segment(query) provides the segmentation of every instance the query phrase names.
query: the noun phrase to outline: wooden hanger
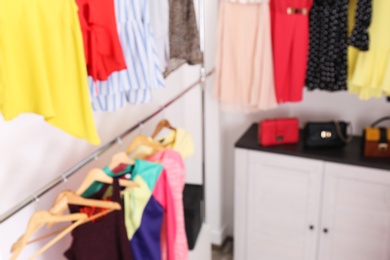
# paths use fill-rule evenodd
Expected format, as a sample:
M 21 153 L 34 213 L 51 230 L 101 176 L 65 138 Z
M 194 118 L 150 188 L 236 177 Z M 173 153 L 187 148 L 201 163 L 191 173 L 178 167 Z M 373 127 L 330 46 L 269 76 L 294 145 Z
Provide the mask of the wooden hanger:
M 57 215 L 62 213 L 63 214 L 64 213 L 63 208 L 67 209 L 69 204 L 82 206 L 86 206 L 103 208 L 115 210 L 120 210 L 121 208 L 120 204 L 116 202 L 92 199 L 84 198 L 72 191 L 68 190 L 64 191 L 63 191 L 56 197 L 60 199 L 56 199 L 53 205 L 49 211 L 51 213 Z
M 125 152 L 120 152 L 122 153 L 118 153 L 113 156 L 111 161 L 109 165 L 109 167 L 112 171 L 114 169 L 121 164 L 132 165 L 136 164 L 135 163 L 135 161 L 128 156 Z
M 160 133 L 162 129 L 167 128 L 171 130 L 176 131 L 176 128 L 173 127 L 167 119 L 162 119 L 157 125 L 151 137 L 154 139 L 155 139 L 158 134 L 159 133 Z
M 126 152 L 128 155 L 134 152 L 139 146 L 143 145 L 148 147 L 151 148 L 156 151 L 160 151 L 164 150 L 164 147 L 163 147 L 152 139 L 144 135 L 140 135 L 133 139 L 133 140 L 127 149 Z
M 89 206 L 93 207 L 104 208 L 112 211 L 115 210 L 120 210 L 121 208 L 120 204 L 116 202 L 100 200 L 84 198 L 72 191 L 68 190 L 59 193 L 56 198 L 52 206 L 49 211 L 51 214 L 59 216 L 64 215 L 68 208 L 68 204 L 83 206 Z M 48 223 L 47 226 L 49 228 L 51 227 L 56 223 Z
M 74 229 L 76 227 L 88 220 L 88 216 L 83 213 L 78 213 L 60 216 L 53 215 L 50 212 L 41 210 L 34 213 L 30 219 L 26 231 L 18 241 L 12 246 L 11 251 L 12 255 L 10 260 L 15 260 L 23 249 L 27 244 L 30 237 L 46 224 L 51 223 L 70 222 L 75 221 L 65 229 L 62 230 L 62 232 L 50 241 L 37 252 L 32 256 L 28 259 L 34 259 L 45 251 Z
M 87 175 L 83 182 L 78 189 L 77 188 L 76 194 L 80 195 L 84 193 L 94 182 L 99 182 L 103 183 L 112 184 L 113 182 L 113 178 L 107 175 L 103 170 L 96 168 L 90 171 Z M 132 188 L 139 187 L 139 184 L 138 184 L 133 181 L 121 179 L 119 179 L 119 185 L 121 186 L 128 187 Z

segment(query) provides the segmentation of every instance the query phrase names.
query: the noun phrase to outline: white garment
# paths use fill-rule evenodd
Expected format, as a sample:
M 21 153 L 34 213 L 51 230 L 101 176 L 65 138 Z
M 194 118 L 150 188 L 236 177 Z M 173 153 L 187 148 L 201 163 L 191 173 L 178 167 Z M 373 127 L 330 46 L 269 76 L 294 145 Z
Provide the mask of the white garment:
M 156 43 L 156 45 L 162 71 L 164 71 L 167 66 L 170 57 L 169 56 L 169 0 L 150 0 L 149 9 L 150 25 L 152 29 L 154 38 Z

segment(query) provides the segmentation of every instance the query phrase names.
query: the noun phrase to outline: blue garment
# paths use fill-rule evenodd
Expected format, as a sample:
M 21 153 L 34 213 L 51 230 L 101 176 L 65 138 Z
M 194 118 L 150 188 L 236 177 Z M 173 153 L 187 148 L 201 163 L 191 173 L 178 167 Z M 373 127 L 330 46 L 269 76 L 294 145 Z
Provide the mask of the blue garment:
M 93 82 L 92 78 L 89 78 L 89 84 L 92 106 L 95 111 L 114 111 L 124 106 L 128 103 L 135 104 L 150 102 L 152 99 L 152 90 L 164 88 L 165 84 L 155 42 L 150 24 L 148 0 L 115 0 L 115 6 L 118 32 L 126 63 L 128 69 L 112 73 L 107 81 Z
M 161 205 L 151 195 L 151 197 L 144 210 L 142 218 L 141 225 L 135 233 L 130 242 L 131 247 L 134 260 L 161 260 L 161 229 L 164 211 Z

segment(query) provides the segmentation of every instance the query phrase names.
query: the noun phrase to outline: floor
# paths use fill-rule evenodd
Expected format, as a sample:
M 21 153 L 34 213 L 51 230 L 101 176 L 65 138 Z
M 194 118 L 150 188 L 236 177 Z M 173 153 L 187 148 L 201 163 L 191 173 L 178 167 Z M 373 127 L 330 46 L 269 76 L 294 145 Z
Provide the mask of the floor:
M 231 240 L 227 240 L 222 247 L 218 248 L 213 248 L 212 255 L 212 260 L 233 260 L 233 241 Z

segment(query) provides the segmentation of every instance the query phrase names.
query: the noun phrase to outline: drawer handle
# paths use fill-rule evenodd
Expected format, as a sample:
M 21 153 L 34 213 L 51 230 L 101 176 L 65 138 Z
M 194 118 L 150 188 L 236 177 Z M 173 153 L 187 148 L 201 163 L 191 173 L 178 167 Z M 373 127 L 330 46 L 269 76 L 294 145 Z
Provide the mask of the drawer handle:
M 324 228 L 323 231 L 326 235 L 328 233 L 328 229 L 326 228 Z
M 314 226 L 312 225 L 310 225 L 309 228 L 310 230 L 314 230 Z

